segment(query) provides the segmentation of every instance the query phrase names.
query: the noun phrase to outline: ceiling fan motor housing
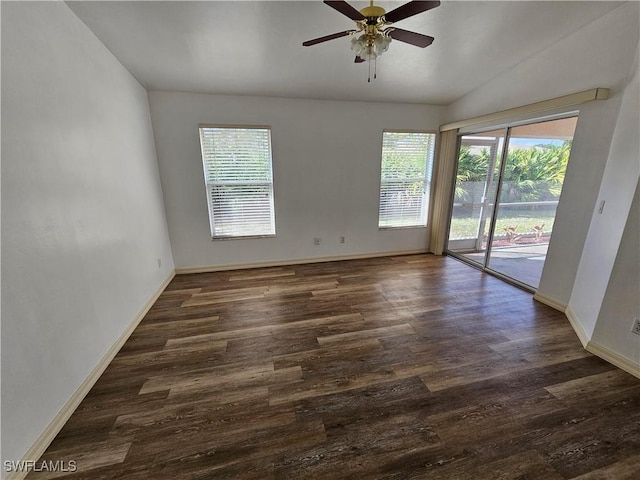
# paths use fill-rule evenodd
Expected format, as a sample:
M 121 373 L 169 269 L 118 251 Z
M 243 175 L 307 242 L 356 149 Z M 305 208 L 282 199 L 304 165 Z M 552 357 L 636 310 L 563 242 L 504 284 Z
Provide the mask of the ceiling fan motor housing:
M 385 9 L 378 6 L 371 5 L 360 10 L 360 13 L 365 17 L 364 21 L 356 22 L 359 26 L 357 30 L 361 31 L 363 30 L 367 38 L 367 46 L 372 47 L 376 39 L 381 33 L 381 27 L 385 24 L 383 17 L 385 13 Z
M 376 23 L 378 22 L 378 18 L 383 16 L 386 13 L 384 8 L 377 6 L 369 6 L 360 10 L 360 12 L 367 20 L 367 24 L 372 21 Z

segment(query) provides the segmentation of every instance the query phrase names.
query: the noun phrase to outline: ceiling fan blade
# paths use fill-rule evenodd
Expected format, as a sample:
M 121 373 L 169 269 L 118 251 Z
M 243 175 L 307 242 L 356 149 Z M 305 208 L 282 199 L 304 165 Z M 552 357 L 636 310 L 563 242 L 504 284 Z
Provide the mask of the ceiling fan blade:
M 324 1 L 324 3 L 333 8 L 344 15 L 355 21 L 365 20 L 365 18 L 359 11 L 345 1 Z
M 354 62 L 355 63 L 361 63 L 365 62 L 365 59 L 361 58 L 363 57 L 356 56 Z
M 385 22 L 393 23 L 437 7 L 440 5 L 440 1 L 412 1 L 399 7 L 384 15 Z
M 434 41 L 434 37 L 429 36 L 401 29 L 393 28 L 394 29 L 389 29 L 390 31 L 388 35 L 393 39 L 416 46 L 424 48 L 430 45 Z
M 350 35 L 352 33 L 356 30 L 349 30 L 341 32 L 321 37 L 307 41 L 303 42 L 302 46 L 310 46 L 314 45 L 331 40 L 339 38 Z

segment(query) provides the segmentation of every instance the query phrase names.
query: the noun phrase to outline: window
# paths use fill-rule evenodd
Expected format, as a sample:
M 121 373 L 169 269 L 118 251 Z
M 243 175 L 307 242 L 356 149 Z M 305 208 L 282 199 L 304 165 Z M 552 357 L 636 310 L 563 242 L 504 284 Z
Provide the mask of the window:
M 200 126 L 201 146 L 208 203 L 211 232 L 213 238 L 222 238 L 275 235 L 275 228 L 270 129 L 262 127 L 218 127 Z
M 379 228 L 416 227 L 426 226 L 430 189 L 430 181 L 434 156 L 435 134 L 431 133 L 401 132 L 390 132 L 384 131 L 383 136 L 379 216 Z

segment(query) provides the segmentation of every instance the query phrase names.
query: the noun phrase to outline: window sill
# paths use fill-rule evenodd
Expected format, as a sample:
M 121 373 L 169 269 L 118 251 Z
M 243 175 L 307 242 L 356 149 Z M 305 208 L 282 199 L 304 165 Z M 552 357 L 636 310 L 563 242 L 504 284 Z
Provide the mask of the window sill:
M 267 234 L 263 235 L 258 235 L 236 236 L 216 236 L 212 237 L 212 241 L 219 241 L 234 240 L 255 239 L 272 238 L 276 237 L 276 234 Z
M 391 230 L 412 229 L 426 229 L 428 225 L 420 225 L 418 226 L 396 226 L 382 227 L 378 227 L 378 231 Z

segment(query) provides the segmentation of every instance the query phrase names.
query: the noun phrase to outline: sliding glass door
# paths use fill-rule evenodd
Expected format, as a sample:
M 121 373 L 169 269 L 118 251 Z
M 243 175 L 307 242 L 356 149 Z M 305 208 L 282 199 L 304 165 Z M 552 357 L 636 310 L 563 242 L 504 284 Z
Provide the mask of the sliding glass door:
M 484 253 L 487 247 L 501 167 L 502 152 L 507 129 L 461 136 L 460 142 L 453 207 L 452 211 L 449 235 L 448 249 L 462 255 L 469 261 L 484 265 Z
M 566 118 L 517 126 L 501 130 L 471 134 L 461 136 L 454 198 L 447 251 L 487 270 L 509 278 L 534 289 L 538 287 L 555 218 L 555 213 L 561 191 L 577 117 Z

